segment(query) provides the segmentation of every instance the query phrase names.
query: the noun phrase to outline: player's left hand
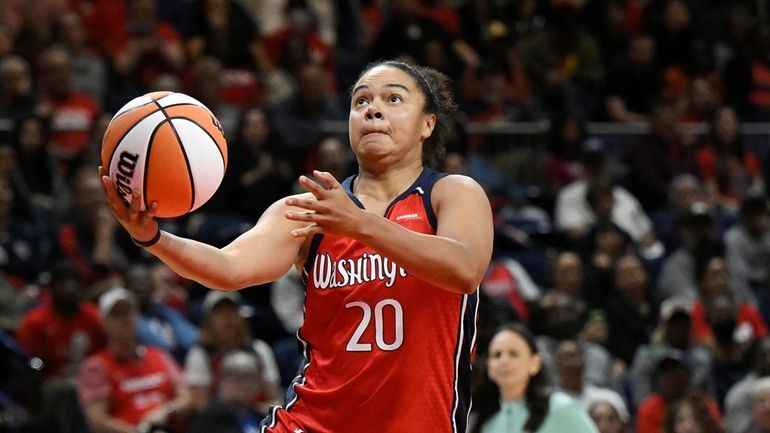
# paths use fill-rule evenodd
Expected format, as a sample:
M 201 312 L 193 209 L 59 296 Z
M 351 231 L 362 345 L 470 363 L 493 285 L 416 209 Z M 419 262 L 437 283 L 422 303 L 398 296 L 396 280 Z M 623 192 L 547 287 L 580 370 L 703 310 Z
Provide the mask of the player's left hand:
M 319 182 L 313 180 L 306 176 L 300 176 L 299 180 L 300 184 L 313 194 L 315 199 L 309 197 L 305 199 L 296 196 L 285 199 L 287 205 L 307 210 L 307 212 L 288 211 L 285 215 L 287 219 L 295 221 L 308 223 L 308 225 L 292 231 L 292 235 L 306 237 L 320 233 L 354 237 L 359 230 L 363 213 L 362 209 L 355 205 L 339 182 L 329 172 L 313 171 L 313 175 Z

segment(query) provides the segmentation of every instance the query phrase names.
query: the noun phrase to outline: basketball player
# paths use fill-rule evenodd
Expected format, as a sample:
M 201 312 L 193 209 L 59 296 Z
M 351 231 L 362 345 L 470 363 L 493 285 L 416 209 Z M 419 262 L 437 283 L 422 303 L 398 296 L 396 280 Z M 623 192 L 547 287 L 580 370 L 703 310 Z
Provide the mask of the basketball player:
M 153 217 L 158 205 L 152 202 L 147 212 L 139 212 L 139 195 L 125 208 L 108 176 L 102 177 L 112 210 L 133 239 L 182 275 L 214 289 L 232 290 L 273 281 L 294 265 L 301 270 L 306 283 L 305 321 L 298 333 L 307 363 L 288 391 L 286 406 L 272 408 L 261 426 L 261 433 L 303 433 L 377 432 L 388 433 L 465 433 L 470 400 L 470 354 L 474 344 L 477 288 L 489 264 L 492 247 L 492 218 L 489 202 L 482 188 L 469 177 L 439 174 L 424 166 L 423 159 L 442 142 L 453 106 L 447 78 L 433 70 L 396 61 L 385 61 L 367 66 L 353 88 L 349 119 L 349 138 L 360 172 L 341 183 L 327 172 L 313 172 L 317 182 L 303 175 L 299 181 L 310 192 L 289 197 L 272 204 L 253 228 L 222 249 L 160 231 Z

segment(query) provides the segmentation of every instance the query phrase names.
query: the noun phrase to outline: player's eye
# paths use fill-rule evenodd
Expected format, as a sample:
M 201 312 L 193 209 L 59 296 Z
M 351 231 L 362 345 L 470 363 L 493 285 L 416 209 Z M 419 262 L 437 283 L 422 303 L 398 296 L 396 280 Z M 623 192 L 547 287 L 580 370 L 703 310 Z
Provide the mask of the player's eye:
M 394 103 L 398 103 L 403 101 L 402 97 L 399 95 L 391 95 L 389 98 L 389 102 Z
M 366 98 L 362 97 L 358 97 L 360 98 L 356 98 L 354 103 L 355 103 L 356 106 L 360 106 L 364 105 L 368 102 Z

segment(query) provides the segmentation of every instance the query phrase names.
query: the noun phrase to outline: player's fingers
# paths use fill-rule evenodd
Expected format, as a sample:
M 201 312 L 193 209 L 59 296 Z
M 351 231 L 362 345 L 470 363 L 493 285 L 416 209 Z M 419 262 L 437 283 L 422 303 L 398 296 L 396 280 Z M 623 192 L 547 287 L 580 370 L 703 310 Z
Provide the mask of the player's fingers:
M 299 179 L 300 184 L 313 194 L 317 199 L 321 199 L 324 195 L 325 189 L 315 181 L 310 178 L 306 176 L 302 175 Z
M 124 214 L 125 210 L 125 206 L 119 196 L 116 188 L 113 182 L 110 178 L 106 176 L 102 176 L 102 185 L 105 192 L 108 204 L 115 215 L 119 218 Z
M 99 176 L 106 176 L 107 174 L 103 166 L 100 165 L 98 168 L 98 172 Z
M 320 216 L 314 212 L 306 212 L 288 211 L 285 215 L 287 219 L 295 221 L 308 222 L 318 222 Z
M 297 229 L 291 231 L 291 235 L 295 237 L 307 237 L 312 236 L 316 234 L 322 233 L 322 228 L 315 224 Z
M 331 173 L 317 170 L 314 170 L 313 174 L 326 189 L 331 190 L 341 186 L 338 181 Z
M 156 215 L 159 206 L 157 202 L 153 201 L 154 202 L 151 202 L 148 208 L 142 214 L 142 219 L 143 223 L 145 221 L 154 219 Z
M 317 200 L 307 199 L 302 199 L 293 197 L 287 199 L 285 203 L 290 206 L 298 207 L 316 212 L 322 211 L 328 209 L 328 207 L 321 204 L 321 202 Z
M 132 221 L 138 221 L 141 210 L 140 206 L 142 199 L 141 194 L 137 191 L 132 192 L 132 198 L 131 202 L 129 206 L 129 219 Z

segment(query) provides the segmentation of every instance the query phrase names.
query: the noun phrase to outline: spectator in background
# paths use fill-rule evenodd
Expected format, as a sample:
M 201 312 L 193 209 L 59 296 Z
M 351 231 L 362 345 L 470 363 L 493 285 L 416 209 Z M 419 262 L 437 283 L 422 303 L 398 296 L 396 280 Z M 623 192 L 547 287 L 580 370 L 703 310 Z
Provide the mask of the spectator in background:
M 189 93 L 201 102 L 214 113 L 221 125 L 226 138 L 236 137 L 238 133 L 237 126 L 240 115 L 240 109 L 225 99 L 223 91 L 223 74 L 225 70 L 222 62 L 219 58 L 207 55 L 196 59 L 192 66 Z
M 657 238 L 663 242 L 667 254 L 674 252 L 681 246 L 682 242 L 681 234 L 683 221 L 690 213 L 692 207 L 695 203 L 704 201 L 706 197 L 701 183 L 698 178 L 691 174 L 682 174 L 676 176 L 671 182 L 668 205 L 652 214 L 651 218 Z
M 313 25 L 315 21 L 314 12 L 306 0 L 288 0 L 283 8 L 284 18 L 284 26 L 277 29 L 264 37 L 264 45 L 265 53 L 272 67 L 282 69 L 288 72 L 291 76 L 298 77 L 304 64 L 311 63 L 321 66 L 326 76 L 322 85 L 326 85 L 328 90 L 334 90 L 335 86 L 334 76 L 335 70 L 331 49 L 316 30 Z
M 305 157 L 310 149 L 323 138 L 322 122 L 329 121 L 341 120 L 345 117 L 335 96 L 327 90 L 326 76 L 323 70 L 318 64 L 307 63 L 301 67 L 297 80 L 297 91 L 292 95 L 274 105 L 271 110 L 270 116 L 279 135 L 286 147 L 286 151 L 293 163 L 295 170 L 304 172 Z
M 230 0 L 195 0 L 191 6 L 190 34 L 186 41 L 187 57 L 192 64 L 196 63 L 202 56 L 211 56 L 220 60 L 225 68 L 239 68 L 264 70 L 264 63 L 257 25 L 242 8 L 238 1 Z
M 582 261 L 579 255 L 571 251 L 562 251 L 553 260 L 551 267 L 552 290 L 566 294 L 578 299 L 584 298 L 586 288 L 585 285 L 585 275 Z
M 71 57 L 72 69 L 72 87 L 77 91 L 89 96 L 99 104 L 103 106 L 106 102 L 108 83 L 108 75 L 107 65 L 100 53 L 94 51 L 93 47 L 87 40 L 86 30 L 82 16 L 73 10 L 68 10 L 58 17 L 56 24 L 56 41 L 68 51 Z
M 294 179 L 294 173 L 283 155 L 285 151 L 264 109 L 258 105 L 244 110 L 241 114 L 236 136 L 232 140 L 230 162 L 222 184 L 211 201 L 202 208 L 205 213 L 222 214 L 235 212 L 238 218 L 251 222 L 260 215 L 274 202 L 287 194 Z
M 216 394 L 221 385 L 221 365 L 223 357 L 232 351 L 241 350 L 256 354 L 264 368 L 260 386 L 261 391 L 252 402 L 254 410 L 265 411 L 270 405 L 279 404 L 279 395 L 280 377 L 273 352 L 267 343 L 252 338 L 246 320 L 239 313 L 242 299 L 239 293 L 211 290 L 206 296 L 203 302 L 203 317 L 199 342 L 188 351 L 184 370 L 185 383 L 189 386 L 194 404 L 199 410 L 205 408 Z
M 598 395 L 591 399 L 588 404 L 588 412 L 600 433 L 626 433 L 628 430 L 628 425 L 630 418 L 625 401 L 616 393 L 606 394 Z
M 706 76 L 695 76 L 689 81 L 686 94 L 680 99 L 682 106 L 682 114 L 679 120 L 684 123 L 695 124 L 709 121 L 713 118 L 715 113 L 721 102 L 721 98 L 718 93 L 717 86 L 720 84 Z
M 697 321 L 697 309 L 693 310 L 693 326 L 696 331 L 705 326 L 695 326 L 699 322 L 706 322 L 705 327 L 708 332 L 703 339 L 712 352 L 714 361 L 712 373 L 718 401 L 723 401 L 729 389 L 749 372 L 753 362 L 752 353 L 758 341 L 767 335 L 767 330 L 761 322 L 757 323 L 755 319 L 761 319 L 756 311 L 752 314 L 752 307 L 746 304 L 738 304 L 730 293 L 719 292 L 704 299 L 702 311 L 705 318 Z
M 626 156 L 629 169 L 628 178 L 629 189 L 639 200 L 646 211 L 652 213 L 666 206 L 668 202 L 668 193 L 671 182 L 676 174 L 694 173 L 694 151 L 683 143 L 683 138 L 677 127 L 677 115 L 675 107 L 670 103 L 659 101 L 652 108 L 650 123 L 650 134 L 631 145 Z
M 765 196 L 746 196 L 741 204 L 741 223 L 728 230 L 725 234 L 725 244 L 726 248 L 725 257 L 730 274 L 752 289 L 759 302 L 759 307 L 762 312 L 766 322 L 770 317 L 770 299 L 767 294 L 767 290 L 770 286 L 770 210 Z
M 572 398 L 560 392 L 550 392 L 547 387 L 541 360 L 534 339 L 528 330 L 521 325 L 514 324 L 505 326 L 498 330 L 490 342 L 487 360 L 488 380 L 480 385 L 474 398 L 474 407 L 478 416 L 472 433 L 520 433 L 526 431 L 544 433 L 569 431 L 577 433 L 592 433 L 598 431 L 583 408 Z
M 120 287 L 111 289 L 99 297 L 99 310 L 107 341 L 106 349 L 91 356 L 81 366 L 78 378 L 78 390 L 80 399 L 90 431 L 94 433 L 135 433 L 139 428 L 164 427 L 172 421 L 172 417 L 178 417 L 190 411 L 191 401 L 189 394 L 181 384 L 181 374 L 178 366 L 168 353 L 159 348 L 140 345 L 137 340 L 136 327 L 138 316 L 138 306 L 135 297 L 125 289 Z
M 14 175 L 16 180 L 23 185 L 22 189 L 25 193 L 26 198 L 55 218 L 61 213 L 61 191 L 63 180 L 55 168 L 55 164 L 48 152 L 47 145 L 49 134 L 47 121 L 37 116 L 31 115 L 19 119 L 16 123 L 13 139 L 17 163 L 17 171 Z
M 51 301 L 39 306 L 26 314 L 17 332 L 18 341 L 26 350 L 30 356 L 39 358 L 42 362 L 45 379 L 41 391 L 41 416 L 43 425 L 63 433 L 77 433 L 80 425 L 75 383 L 74 379 L 83 359 L 103 349 L 105 345 L 105 337 L 100 324 L 96 307 L 83 301 L 84 285 L 73 262 L 63 261 L 56 264 L 51 271 Z
M 672 354 L 662 358 L 656 365 L 653 377 L 654 388 L 655 392 L 646 398 L 639 407 L 636 419 L 636 433 L 664 433 L 666 414 L 675 403 L 691 394 L 689 388 L 690 384 L 689 371 L 687 366 L 679 356 Z M 717 423 L 721 422 L 721 416 L 717 403 L 712 399 L 706 398 L 704 403 L 709 413 Z
M 770 403 L 770 378 L 764 377 L 753 384 L 751 392 L 751 403 L 752 425 L 748 432 L 752 433 L 766 433 L 770 432 Z
M 632 37 L 628 45 L 627 54 L 613 62 L 608 74 L 605 107 L 609 120 L 623 122 L 640 122 L 647 121 L 652 110 L 654 101 L 661 93 L 663 85 L 660 73 L 655 64 L 655 41 L 650 35 L 641 33 Z
M 119 75 L 126 91 L 133 96 L 146 93 L 158 77 L 164 73 L 178 73 L 183 68 L 185 62 L 183 41 L 177 31 L 169 24 L 160 22 L 157 16 L 155 0 L 128 0 L 127 5 L 127 18 L 124 31 L 127 39 L 111 53 L 115 73 Z
M 591 209 L 587 199 L 587 192 L 592 186 L 603 183 L 612 185 L 612 204 L 609 220 L 628 233 L 634 241 L 644 248 L 655 249 L 656 241 L 651 222 L 637 199 L 624 188 L 614 183 L 611 176 L 607 152 L 603 142 L 596 138 L 590 138 L 583 142 L 581 159 L 583 170 L 583 178 L 575 181 L 561 189 L 557 195 L 554 213 L 556 227 L 567 232 L 568 235 L 574 239 L 580 238 L 596 220 L 596 213 Z
M 724 421 L 725 427 L 728 433 L 747 433 L 751 427 L 752 421 L 752 389 L 758 381 L 762 380 L 770 375 L 770 338 L 765 337 L 760 341 L 754 357 L 752 369 L 738 382 L 733 385 L 728 391 L 725 398 L 724 403 L 725 420 Z
M 32 76 L 28 62 L 23 57 L 10 54 L 4 56 L 0 54 L 0 118 L 15 120 L 32 114 L 35 108 L 35 100 L 32 92 L 33 84 Z
M 0 270 L 8 274 L 14 285 L 19 286 L 30 283 L 35 283 L 39 273 L 45 270 L 52 257 L 52 244 L 50 223 L 46 216 L 29 198 L 29 194 L 25 194 L 10 175 L 15 173 L 0 174 Z M 6 162 L 14 163 L 13 151 L 9 156 L 3 156 Z M 0 153 L 5 149 L 10 150 L 9 146 L 0 146 Z
M 598 44 L 590 32 L 581 26 L 579 20 L 579 7 L 576 2 L 561 2 L 553 1 L 552 25 L 551 25 L 521 41 L 520 56 L 535 93 L 539 98 L 546 111 L 552 115 L 566 107 L 566 111 L 586 117 L 593 115 L 599 101 L 593 96 L 605 75 L 605 71 Z
M 129 252 L 136 254 L 136 249 L 129 245 L 130 241 L 122 232 L 116 232 L 117 223 L 111 215 L 106 203 L 96 190 L 101 187 L 99 178 L 93 175 L 93 167 L 84 167 L 76 173 L 72 182 L 72 205 L 67 212 L 65 221 L 59 226 L 57 235 L 58 247 L 58 254 L 75 262 L 81 276 L 88 286 L 105 280 L 112 275 L 113 270 L 125 267 L 131 256 Z
M 186 433 L 252 433 L 257 431 L 261 420 L 266 414 L 254 411 L 253 402 L 261 392 L 263 369 L 257 356 L 247 351 L 234 351 L 224 356 L 220 368 L 220 385 L 216 397 L 197 415 L 192 420 Z
M 631 401 L 636 408 L 652 393 L 653 387 L 652 378 L 655 366 L 659 360 L 671 353 L 676 353 L 681 357 L 691 370 L 691 383 L 694 389 L 713 397 L 715 391 L 711 374 L 713 361 L 711 352 L 706 348 L 700 345 L 693 344 L 692 333 L 691 304 L 673 298 L 662 302 L 660 309 L 660 323 L 649 344 L 641 345 L 637 350 L 629 369 L 628 381 L 631 393 Z
M 714 417 L 710 411 L 706 401 L 701 396 L 695 395 L 690 395 L 673 403 L 667 412 L 663 427 L 663 433 L 723 433 L 724 430 L 718 420 Z
M 733 107 L 723 106 L 715 111 L 714 115 L 711 119 L 711 133 L 703 146 L 697 152 L 697 165 L 698 173 L 704 181 L 713 202 L 732 210 L 737 209 L 743 197 L 748 194 L 761 194 L 765 191 L 761 162 L 753 152 L 745 147 L 739 128 L 739 121 Z
M 584 374 L 585 370 L 585 359 L 582 351 L 577 341 L 573 340 L 564 340 L 557 345 L 555 353 L 556 363 L 556 369 L 558 377 L 559 390 L 571 396 L 587 410 L 591 401 L 608 393 L 612 393 L 616 394 L 617 399 L 622 399 L 619 394 L 612 390 L 607 388 L 596 386 L 588 381 Z
M 764 321 L 756 308 L 737 293 L 730 284 L 730 277 L 726 262 L 722 257 L 710 257 L 696 262 L 696 277 L 698 282 L 699 296 L 700 300 L 694 303 L 692 312 L 693 320 L 693 336 L 696 342 L 701 343 L 713 348 L 716 340 L 730 341 L 733 337 L 733 331 L 738 331 L 740 335 L 739 340 L 747 341 L 762 338 L 768 335 L 768 330 Z M 714 319 L 709 317 L 707 305 L 713 296 L 724 294 L 732 298 L 737 322 L 723 328 L 722 323 L 714 329 L 710 324 Z
M 40 60 L 41 73 L 40 100 L 36 110 L 38 114 L 50 119 L 51 135 L 49 145 L 49 151 L 63 161 L 65 169 L 83 153 L 88 142 L 90 132 L 99 114 L 99 104 L 91 97 L 74 89 L 72 79 L 72 59 L 70 53 L 62 47 L 51 47 L 42 52 Z
M 658 316 L 656 306 L 649 299 L 648 287 L 649 277 L 640 260 L 634 255 L 626 255 L 618 260 L 614 267 L 614 280 L 615 290 L 608 303 L 606 309 L 609 332 L 608 348 L 613 355 L 623 361 L 626 365 L 630 364 L 638 347 L 649 342 L 650 336 L 657 323 Z
M 138 264 L 130 267 L 125 272 L 124 278 L 125 288 L 134 294 L 138 302 L 139 312 L 137 327 L 137 335 L 139 343 L 158 347 L 169 353 L 178 361 L 183 361 L 187 352 L 198 340 L 198 329 L 185 317 L 179 312 L 164 304 L 155 282 L 151 269 L 145 265 Z

